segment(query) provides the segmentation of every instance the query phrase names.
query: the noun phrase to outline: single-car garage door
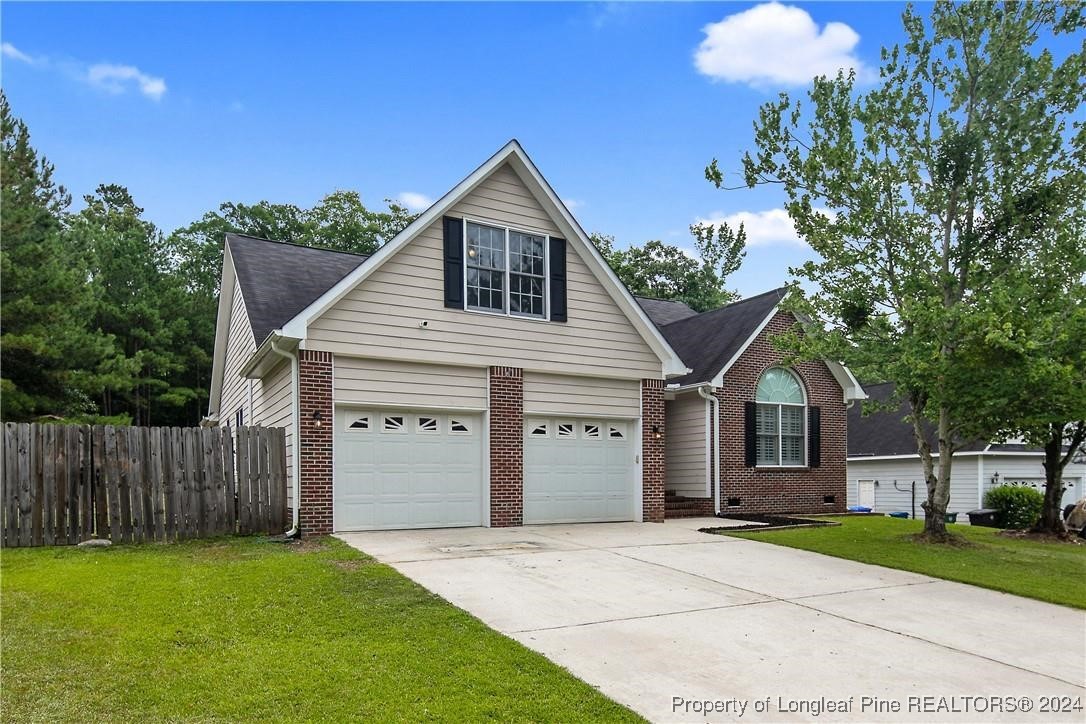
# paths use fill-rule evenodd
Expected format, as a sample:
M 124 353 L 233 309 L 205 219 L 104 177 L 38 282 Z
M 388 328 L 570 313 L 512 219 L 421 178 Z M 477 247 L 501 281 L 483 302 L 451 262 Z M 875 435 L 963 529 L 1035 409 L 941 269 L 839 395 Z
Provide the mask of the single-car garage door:
M 335 530 L 345 531 L 356 530 L 477 526 L 482 524 L 483 490 L 481 416 L 476 414 L 453 414 L 441 412 L 392 411 L 339 407 L 336 413 L 334 443 L 333 522 Z
M 569 418 L 528 418 L 525 423 L 524 468 L 524 523 L 543 523 L 615 521 L 634 521 L 636 512 L 634 422 Z

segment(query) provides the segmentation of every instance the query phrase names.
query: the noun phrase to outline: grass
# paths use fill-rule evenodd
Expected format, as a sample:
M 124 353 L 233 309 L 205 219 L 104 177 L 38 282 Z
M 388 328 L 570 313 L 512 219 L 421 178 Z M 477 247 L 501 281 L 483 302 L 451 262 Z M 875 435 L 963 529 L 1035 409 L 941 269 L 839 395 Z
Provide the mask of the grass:
M 51 548 L 4 550 L 0 563 L 2 590 L 2 677 L 0 703 L 5 721 L 439 720 L 564 721 L 638 721 L 638 717 L 541 656 L 498 633 L 389 568 L 330 538 L 296 547 L 250 538 L 163 545 L 123 546 L 94 550 Z
M 724 534 L 787 546 L 847 559 L 925 574 L 934 577 L 966 583 L 1049 602 L 1086 609 L 1086 546 L 1012 539 L 998 536 L 996 529 L 954 525 L 948 527 L 969 544 L 957 546 L 917 542 L 913 536 L 922 530 L 923 522 L 872 516 L 844 516 L 828 518 L 843 523 L 839 526 L 758 532 L 749 531 Z

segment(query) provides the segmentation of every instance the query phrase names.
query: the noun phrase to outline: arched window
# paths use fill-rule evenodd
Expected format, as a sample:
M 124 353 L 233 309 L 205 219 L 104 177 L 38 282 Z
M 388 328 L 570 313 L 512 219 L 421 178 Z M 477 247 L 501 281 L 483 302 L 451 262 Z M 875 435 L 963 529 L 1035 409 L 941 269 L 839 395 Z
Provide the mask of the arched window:
M 799 380 L 791 371 L 780 368 L 771 368 L 764 373 L 758 383 L 755 397 L 756 407 L 756 464 L 760 466 L 803 466 L 807 465 L 806 454 L 806 396 L 802 385 Z

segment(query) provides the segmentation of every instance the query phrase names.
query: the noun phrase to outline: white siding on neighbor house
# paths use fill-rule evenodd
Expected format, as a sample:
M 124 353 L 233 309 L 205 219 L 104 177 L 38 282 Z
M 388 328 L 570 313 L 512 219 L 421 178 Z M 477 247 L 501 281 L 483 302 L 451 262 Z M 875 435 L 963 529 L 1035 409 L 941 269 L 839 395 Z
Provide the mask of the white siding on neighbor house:
M 249 405 L 249 380 L 239 377 L 239 371 L 243 365 L 255 351 L 256 347 L 251 326 L 249 322 L 239 283 L 235 279 L 233 293 L 233 301 L 229 321 L 227 343 L 220 401 L 218 413 L 220 424 L 234 426 L 237 411 L 243 408 L 245 425 L 250 423 L 252 412 Z
M 695 392 L 688 392 L 665 402 L 666 489 L 683 496 L 705 498 L 708 494 L 706 488 L 706 457 L 705 434 L 709 403 Z
M 251 418 L 247 423 L 261 426 L 286 428 L 286 451 L 288 478 L 288 487 L 287 496 L 288 506 L 292 505 L 293 488 L 290 482 L 293 477 L 292 400 L 292 364 L 285 360 L 262 379 L 253 381 L 253 404 L 254 410 Z
M 337 403 L 351 403 L 428 408 L 458 408 L 480 410 L 486 408 L 486 386 L 487 372 L 486 368 L 433 364 L 424 364 L 395 360 L 361 358 L 336 355 L 334 359 L 334 398 Z
M 1012 481 L 1039 482 L 1038 488 L 1042 490 L 1044 473 L 1040 456 L 1014 455 L 955 456 L 951 477 L 951 497 L 948 511 L 965 513 L 983 506 L 983 495 L 992 485 L 992 476 L 998 471 L 1001 483 Z M 916 511 L 918 519 L 924 517 L 921 504 L 926 498 L 926 487 L 923 476 L 923 468 L 918 458 L 887 460 L 849 460 L 847 464 L 848 492 L 848 505 L 858 505 L 860 480 L 877 480 L 878 484 L 875 489 L 875 508 L 876 512 L 911 511 L 909 487 L 912 481 L 916 481 Z M 1063 478 L 1074 485 L 1064 493 L 1065 504 L 1082 497 L 1085 493 L 1082 481 L 1086 474 L 1086 465 L 1069 465 Z
M 390 359 L 410 359 L 417 362 L 471 366 L 499 365 L 546 372 L 626 379 L 659 378 L 662 363 L 578 255 L 572 243 L 567 244 L 567 293 L 568 323 L 559 323 L 444 308 L 442 223 L 439 219 L 327 311 L 309 324 L 306 348 L 353 356 Z M 499 169 L 450 211 L 450 216 L 467 217 L 556 234 L 558 230 L 508 165 Z
M 635 380 L 609 379 L 525 372 L 523 382 L 524 414 L 541 414 L 633 418 L 640 417 L 640 382 Z

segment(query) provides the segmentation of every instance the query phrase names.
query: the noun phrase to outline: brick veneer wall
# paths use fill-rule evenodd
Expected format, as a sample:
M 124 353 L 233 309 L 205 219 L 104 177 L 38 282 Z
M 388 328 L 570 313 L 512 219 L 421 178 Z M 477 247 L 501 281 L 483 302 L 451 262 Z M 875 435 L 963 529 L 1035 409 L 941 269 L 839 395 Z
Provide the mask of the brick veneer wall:
M 332 492 L 332 442 L 334 426 L 333 405 L 333 354 L 299 349 L 300 431 L 300 497 L 299 520 L 302 535 L 326 534 L 332 532 L 333 525 L 332 518 L 333 497 Z M 322 418 L 319 427 L 313 417 L 314 412 L 320 412 Z
M 665 504 L 664 493 L 666 476 L 665 447 L 666 438 L 664 398 L 664 381 L 657 379 L 643 379 L 641 387 L 642 425 L 642 477 L 643 517 L 646 522 L 663 522 L 665 515 Z M 661 434 L 658 440 L 653 430 L 655 425 Z
M 821 362 L 805 362 L 790 366 L 803 381 L 808 397 L 808 404 L 821 407 L 821 466 L 816 468 L 751 468 L 745 466 L 744 425 L 744 402 L 754 399 L 757 382 L 766 369 L 780 364 L 782 354 L 773 347 L 770 336 L 787 330 L 796 322 L 788 312 L 778 312 L 759 336 L 725 374 L 723 387 L 713 390 L 720 402 L 721 504 L 723 512 L 760 513 L 785 512 L 843 512 L 846 508 L 846 411 L 842 389 L 825 364 Z M 741 506 L 729 507 L 726 500 L 731 497 L 741 498 Z M 829 494 L 835 496 L 835 502 L 827 505 L 822 499 Z
M 523 522 L 523 375 L 521 369 L 509 367 L 489 367 L 490 513 L 490 523 L 492 527 L 520 526 Z

